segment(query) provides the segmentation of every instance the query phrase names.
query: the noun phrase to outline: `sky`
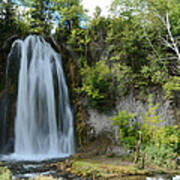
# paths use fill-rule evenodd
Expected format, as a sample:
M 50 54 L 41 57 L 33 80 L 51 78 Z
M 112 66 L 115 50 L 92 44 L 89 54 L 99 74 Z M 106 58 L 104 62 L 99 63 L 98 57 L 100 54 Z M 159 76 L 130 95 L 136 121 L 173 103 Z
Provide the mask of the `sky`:
M 106 16 L 107 16 L 108 12 L 109 7 L 110 9 L 110 5 L 112 1 L 113 0 L 82 0 L 82 3 L 85 9 L 87 9 L 89 11 L 88 14 L 88 15 L 92 17 L 93 14 L 95 10 L 95 7 L 98 6 L 100 7 L 102 11 L 101 15 Z

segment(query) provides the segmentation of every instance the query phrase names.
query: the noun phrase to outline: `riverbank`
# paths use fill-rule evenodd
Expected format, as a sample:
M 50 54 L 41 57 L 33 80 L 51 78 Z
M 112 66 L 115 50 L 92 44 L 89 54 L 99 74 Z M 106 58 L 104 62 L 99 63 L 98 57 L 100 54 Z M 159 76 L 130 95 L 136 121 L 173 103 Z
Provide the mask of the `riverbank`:
M 128 179 L 133 176 L 133 180 L 137 176 L 153 176 L 159 174 L 165 174 L 171 176 L 177 175 L 180 174 L 180 167 L 178 166 L 177 165 L 175 169 L 171 169 L 154 166 L 149 164 L 147 166 L 146 164 L 144 168 L 141 168 L 141 163 L 135 164 L 133 163 L 131 155 L 130 157 L 120 156 L 122 157 L 95 156 L 90 158 L 84 157 L 81 155 L 76 155 L 70 160 L 71 168 L 69 169 L 72 174 L 75 174 L 81 177 L 90 177 L 93 179 L 121 179 L 129 177 Z
M 147 177 L 155 176 L 158 174 L 171 176 L 172 177 L 176 175 L 180 174 L 180 166 L 176 166 L 176 168 L 172 169 L 165 168 L 154 166 L 149 164 L 145 164 L 144 168 L 145 169 L 141 168 L 141 163 L 135 164 L 133 162 L 133 155 L 126 156 L 112 157 L 106 155 L 98 156 L 90 156 L 85 153 L 83 154 L 77 154 L 68 159 L 60 161 L 60 160 L 53 161 L 49 160 L 50 161 L 40 163 L 36 163 L 29 165 L 21 163 L 13 163 L 15 162 L 3 163 L 1 164 L 0 175 L 1 180 L 8 180 L 12 177 L 19 179 L 23 178 L 24 173 L 24 177 L 31 174 L 33 176 L 29 176 L 29 179 L 34 178 L 39 180 L 40 179 L 44 180 L 48 178 L 49 179 L 60 179 L 64 178 L 71 179 L 84 179 L 111 180 L 121 179 L 124 180 L 129 180 L 133 179 L 143 180 Z M 5 167 L 6 165 L 10 170 L 10 171 Z

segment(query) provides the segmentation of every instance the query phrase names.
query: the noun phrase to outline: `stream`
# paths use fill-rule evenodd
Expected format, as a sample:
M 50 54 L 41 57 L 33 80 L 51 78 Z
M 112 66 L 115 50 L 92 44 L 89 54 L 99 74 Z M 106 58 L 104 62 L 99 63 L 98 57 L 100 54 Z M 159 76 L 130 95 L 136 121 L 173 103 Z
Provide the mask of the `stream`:
M 68 158 L 53 158 L 55 159 L 50 159 L 39 161 L 27 161 L 7 160 L 1 160 L 1 167 L 4 166 L 8 167 L 11 170 L 12 174 L 12 179 L 15 180 L 22 180 L 27 179 L 27 180 L 31 178 L 32 179 L 38 176 L 51 176 L 60 180 L 91 180 L 91 178 L 81 178 L 69 173 L 69 172 L 62 170 L 60 169 L 62 168 L 58 168 L 60 162 L 64 161 Z M 180 176 L 174 176 L 174 177 L 167 175 L 156 175 L 152 177 L 136 176 L 129 176 L 121 178 L 121 180 L 180 180 Z M 114 180 L 118 180 L 120 178 L 114 178 Z M 1 156 L 0 159 L 3 159 Z
M 134 176 L 130 177 L 126 177 L 123 179 L 121 180 L 180 180 L 180 176 L 176 176 L 172 177 L 167 175 L 156 175 L 152 177 L 148 177 L 136 176 L 132 177 Z
M 1 166 L 5 166 L 9 168 L 12 173 L 12 179 L 18 180 L 25 179 L 35 178 L 35 177 L 40 175 L 45 176 L 51 176 L 55 178 L 60 178 L 64 180 L 70 180 L 72 179 L 77 180 L 75 179 L 80 179 L 75 176 L 57 168 L 58 163 L 63 161 L 65 159 L 63 158 L 58 158 L 56 159 L 52 159 L 40 161 L 19 161 L 13 160 L 7 161 L 3 160 L 0 162 L 2 162 Z

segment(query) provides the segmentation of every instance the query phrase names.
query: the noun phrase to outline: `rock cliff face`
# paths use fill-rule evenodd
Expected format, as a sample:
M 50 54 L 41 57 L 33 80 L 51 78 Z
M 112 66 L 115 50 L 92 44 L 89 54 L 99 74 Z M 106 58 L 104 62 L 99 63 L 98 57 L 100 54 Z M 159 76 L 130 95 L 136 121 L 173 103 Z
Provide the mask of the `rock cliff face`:
M 16 115 L 16 103 L 12 99 L 8 97 L 8 94 L 6 90 L 5 90 L 0 93 L 0 152 L 3 153 L 8 153 L 13 151 L 14 137 L 14 119 Z
M 14 120 L 16 116 L 16 101 L 17 95 L 18 79 L 18 75 L 20 66 L 18 58 L 18 54 L 14 53 L 10 56 L 7 55 L 9 54 L 13 41 L 18 37 L 12 36 L 12 38 L 8 39 L 5 43 L 1 44 L 0 49 L 0 64 L 1 64 L 0 68 L 0 72 L 3 76 L 0 76 L 0 126 L 1 124 L 0 133 L 1 137 L 0 146 L 0 152 L 3 153 L 13 152 L 14 136 Z
M 113 134 L 114 136 L 114 141 L 116 141 L 118 137 L 116 136 L 118 135 L 117 128 L 112 125 L 112 121 L 110 119 L 114 114 L 115 116 L 117 112 L 124 110 L 124 111 L 137 114 L 136 119 L 137 121 L 142 122 L 141 115 L 141 114 L 145 114 L 148 108 L 148 104 L 146 100 L 141 97 L 134 92 L 131 92 L 130 94 L 123 97 L 117 100 L 116 107 L 112 112 L 107 114 L 101 113 L 95 110 L 88 108 L 88 115 L 89 115 L 86 122 L 90 126 L 92 130 L 91 130 L 90 134 L 95 134 L 93 135 L 99 136 L 100 134 L 104 134 L 104 132 L 108 132 Z M 178 111 L 176 106 L 176 109 L 173 101 L 167 100 L 165 99 L 162 91 L 160 90 L 155 90 L 152 89 L 148 91 L 150 92 L 148 93 L 152 93 L 154 98 L 154 104 L 159 103 L 160 105 L 158 109 L 158 115 L 160 115 L 160 117 L 164 124 L 171 125 L 176 124 L 178 123 L 177 114 Z
M 2 150 L 4 145 L 7 143 L 7 135 L 8 137 L 7 133 L 6 128 L 7 130 L 7 124 L 5 120 L 6 118 L 7 102 L 7 95 L 6 91 L 2 91 L 0 94 L 0 143 L 1 141 L 0 145 L 0 149 Z

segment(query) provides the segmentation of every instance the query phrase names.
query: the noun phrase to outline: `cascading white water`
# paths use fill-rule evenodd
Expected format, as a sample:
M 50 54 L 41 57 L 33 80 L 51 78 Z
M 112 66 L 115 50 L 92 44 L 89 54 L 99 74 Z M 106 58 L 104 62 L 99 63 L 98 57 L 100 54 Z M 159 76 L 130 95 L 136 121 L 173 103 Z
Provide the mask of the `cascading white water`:
M 17 108 L 17 112 L 15 122 L 15 155 L 24 157 L 25 159 L 38 158 L 39 156 L 50 157 L 65 156 L 74 153 L 74 143 L 73 118 L 69 102 L 68 91 L 61 63 L 61 58 L 43 38 L 35 35 L 29 35 L 24 41 L 16 40 L 13 44 L 12 49 L 19 49 L 21 54 L 20 61 L 20 65 L 18 87 Z

